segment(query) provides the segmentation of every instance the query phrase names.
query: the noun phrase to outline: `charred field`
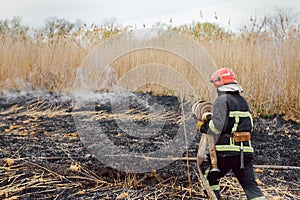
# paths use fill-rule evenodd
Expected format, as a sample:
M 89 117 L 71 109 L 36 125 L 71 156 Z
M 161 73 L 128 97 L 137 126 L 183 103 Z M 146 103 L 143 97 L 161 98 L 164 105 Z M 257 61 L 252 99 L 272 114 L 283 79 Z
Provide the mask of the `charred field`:
M 47 95 L 26 93 L 0 97 L 0 199 L 7 199 L 206 199 L 197 173 L 195 161 L 180 160 L 174 161 L 162 168 L 148 172 L 140 173 L 123 172 L 107 166 L 94 156 L 83 144 L 74 121 L 74 114 L 81 117 L 86 117 L 92 112 L 97 117 L 93 117 L 106 133 L 114 145 L 133 151 L 145 153 L 159 149 L 161 145 L 175 137 L 178 124 L 182 122 L 180 116 L 176 111 L 179 105 L 177 98 L 170 96 L 163 96 L 147 94 L 138 94 L 152 105 L 157 104 L 163 105 L 168 114 L 168 118 L 162 126 L 160 134 L 153 137 L 138 139 L 122 130 L 115 121 L 120 115 L 111 113 L 110 103 L 89 102 L 93 110 L 75 108 L 70 97 L 51 94 Z M 256 117 L 254 130 L 252 138 L 256 156 L 254 162 L 257 181 L 266 197 L 270 199 L 299 199 L 300 193 L 300 159 L 299 155 L 300 133 L 300 124 L 290 120 L 284 120 L 282 116 L 267 117 Z M 233 175 L 229 173 L 221 182 L 222 198 L 227 199 L 246 199 L 242 189 Z M 148 111 L 136 101 L 130 101 L 130 115 L 133 122 L 142 126 L 150 122 L 144 115 Z M 187 151 L 183 153 L 182 157 L 196 157 L 200 133 L 197 133 L 193 140 L 188 143 Z M 285 168 L 281 166 L 293 166 Z M 161 116 L 158 112 L 157 117 Z M 266 165 L 270 167 L 262 167 Z

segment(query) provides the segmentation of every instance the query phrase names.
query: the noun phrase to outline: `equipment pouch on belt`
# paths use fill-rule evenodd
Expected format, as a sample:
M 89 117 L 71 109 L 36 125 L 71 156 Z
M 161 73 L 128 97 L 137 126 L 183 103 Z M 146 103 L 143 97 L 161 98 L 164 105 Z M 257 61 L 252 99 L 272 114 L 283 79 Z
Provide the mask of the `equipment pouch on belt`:
M 251 139 L 250 132 L 233 132 L 234 141 L 236 142 L 240 142 L 249 141 Z

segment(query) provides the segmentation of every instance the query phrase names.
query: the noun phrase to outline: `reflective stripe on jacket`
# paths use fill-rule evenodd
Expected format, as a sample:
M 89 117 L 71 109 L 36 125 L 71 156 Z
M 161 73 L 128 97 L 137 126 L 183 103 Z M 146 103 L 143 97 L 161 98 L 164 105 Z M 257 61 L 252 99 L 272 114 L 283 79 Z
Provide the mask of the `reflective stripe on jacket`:
M 214 103 L 213 110 L 213 116 L 209 123 L 209 128 L 207 133 L 214 135 L 217 139 L 216 150 L 221 153 L 221 152 L 225 153 L 227 152 L 236 153 L 240 152 L 240 142 L 234 142 L 232 135 L 232 132 L 251 132 L 253 127 L 253 121 L 248 104 L 244 98 L 237 92 L 225 92 L 219 93 L 218 97 Z M 253 149 L 251 145 L 251 141 L 243 142 L 243 151 L 246 153 L 253 153 Z

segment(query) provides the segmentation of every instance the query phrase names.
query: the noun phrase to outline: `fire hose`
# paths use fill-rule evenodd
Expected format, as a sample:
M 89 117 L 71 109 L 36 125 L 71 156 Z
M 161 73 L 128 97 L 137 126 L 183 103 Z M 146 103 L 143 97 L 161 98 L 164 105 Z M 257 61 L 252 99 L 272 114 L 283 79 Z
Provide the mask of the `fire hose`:
M 207 144 L 208 143 L 212 169 L 217 170 L 218 170 L 217 165 L 217 157 L 216 153 L 214 137 L 212 135 L 204 134 L 202 132 L 202 135 L 199 144 L 197 155 L 197 166 L 199 173 L 204 189 L 205 188 L 207 195 L 211 198 L 209 199 L 215 200 L 217 199 L 209 184 L 208 180 L 207 180 L 202 171 L 201 166 L 205 159 Z M 198 120 L 197 127 L 199 131 L 203 123 L 208 123 L 212 116 L 212 105 L 210 102 L 204 101 L 199 101 L 192 106 L 192 112 L 197 120 Z
M 208 142 L 209 151 L 211 162 L 211 171 L 218 171 L 217 162 L 217 157 L 216 153 L 214 136 L 206 134 L 202 134 L 200 142 L 197 156 L 198 162 L 200 165 L 204 160 L 204 158 L 207 144 Z M 192 112 L 198 121 L 198 131 L 203 123 L 208 123 L 212 116 L 212 109 L 213 107 L 211 103 L 207 101 L 203 100 L 195 103 L 192 107 Z

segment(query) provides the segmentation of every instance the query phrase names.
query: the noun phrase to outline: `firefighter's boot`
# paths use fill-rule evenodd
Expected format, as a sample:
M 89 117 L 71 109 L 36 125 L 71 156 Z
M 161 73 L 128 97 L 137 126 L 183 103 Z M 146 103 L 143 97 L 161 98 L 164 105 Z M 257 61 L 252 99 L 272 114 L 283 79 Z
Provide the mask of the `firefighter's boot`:
M 217 199 L 220 200 L 221 200 L 220 190 L 213 190 L 213 192 L 214 192 Z

